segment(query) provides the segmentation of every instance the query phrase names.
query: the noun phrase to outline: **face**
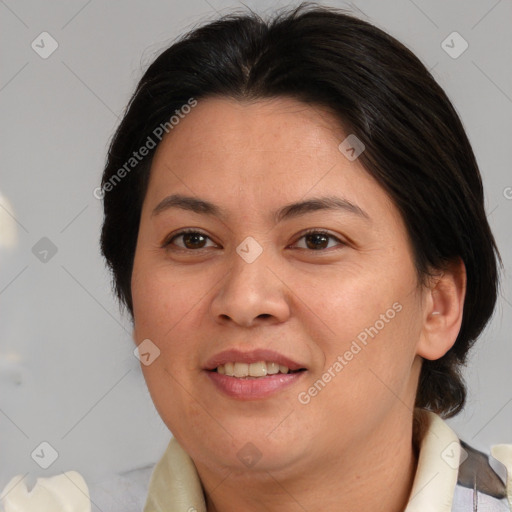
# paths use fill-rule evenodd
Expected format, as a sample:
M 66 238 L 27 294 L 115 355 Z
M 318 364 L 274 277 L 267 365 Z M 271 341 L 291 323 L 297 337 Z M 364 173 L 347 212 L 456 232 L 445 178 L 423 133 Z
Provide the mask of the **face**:
M 199 466 L 243 468 L 256 459 L 258 469 L 281 470 L 328 460 L 342 450 L 358 449 L 378 429 L 404 415 L 413 404 L 419 369 L 417 347 L 422 332 L 423 302 L 406 230 L 395 205 L 356 159 L 351 161 L 337 148 L 346 136 L 331 113 L 283 97 L 246 104 L 228 99 L 204 99 L 162 140 L 153 160 L 150 180 L 142 211 L 132 277 L 135 343 L 150 339 L 157 358 L 141 368 L 156 408 L 166 425 Z

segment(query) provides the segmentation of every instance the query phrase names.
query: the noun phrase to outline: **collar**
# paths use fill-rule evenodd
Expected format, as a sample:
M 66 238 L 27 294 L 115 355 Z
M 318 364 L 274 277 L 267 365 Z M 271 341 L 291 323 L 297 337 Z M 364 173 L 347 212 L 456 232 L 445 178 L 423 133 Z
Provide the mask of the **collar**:
M 451 512 L 453 497 L 457 479 L 461 447 L 458 437 L 441 417 L 429 411 L 417 408 L 414 412 L 415 432 L 415 442 L 419 450 L 418 463 L 409 502 L 404 512 Z M 176 440 L 172 437 L 162 457 L 156 465 L 151 476 L 144 512 L 164 512 L 171 510 L 206 512 L 206 505 L 200 480 L 192 460 Z
M 416 429 L 415 443 L 419 446 L 419 452 L 417 468 L 408 504 L 404 512 L 450 512 L 452 508 L 453 498 L 459 470 L 459 462 L 461 454 L 461 446 L 457 435 L 439 415 L 426 410 L 417 408 L 414 412 L 414 421 Z

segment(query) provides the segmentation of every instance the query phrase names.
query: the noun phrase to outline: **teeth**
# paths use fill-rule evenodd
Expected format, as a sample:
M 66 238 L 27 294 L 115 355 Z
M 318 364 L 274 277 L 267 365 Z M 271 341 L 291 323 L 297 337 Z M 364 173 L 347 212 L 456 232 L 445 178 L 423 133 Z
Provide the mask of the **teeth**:
M 279 371 L 280 365 L 276 363 L 272 362 L 267 362 L 267 374 L 269 374 L 270 375 L 279 373 Z
M 226 363 L 217 367 L 217 371 L 219 374 L 241 378 L 252 377 L 257 378 L 280 373 L 285 374 L 289 373 L 289 368 L 274 362 L 259 361 L 259 362 L 248 364 L 247 363 L 233 362 Z
M 233 375 L 236 377 L 247 377 L 249 374 L 249 365 L 246 363 L 241 363 L 238 362 L 234 363 L 234 371 Z
M 266 363 L 262 361 L 263 362 L 251 363 L 249 366 L 249 376 L 253 377 L 257 377 L 266 376 L 267 374 L 267 367 Z
M 289 371 L 288 367 L 281 365 L 279 365 L 279 369 L 280 373 L 282 373 L 287 374 Z

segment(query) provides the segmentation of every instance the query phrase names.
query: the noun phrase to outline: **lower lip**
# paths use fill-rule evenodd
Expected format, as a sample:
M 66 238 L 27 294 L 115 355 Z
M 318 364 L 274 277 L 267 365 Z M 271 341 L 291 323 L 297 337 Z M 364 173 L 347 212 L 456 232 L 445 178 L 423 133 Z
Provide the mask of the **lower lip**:
M 207 371 L 208 376 L 217 388 L 229 397 L 241 400 L 254 400 L 266 398 L 288 387 L 298 381 L 307 372 L 303 371 L 294 373 L 269 375 L 269 376 L 257 378 L 238 378 L 220 374 L 212 371 Z

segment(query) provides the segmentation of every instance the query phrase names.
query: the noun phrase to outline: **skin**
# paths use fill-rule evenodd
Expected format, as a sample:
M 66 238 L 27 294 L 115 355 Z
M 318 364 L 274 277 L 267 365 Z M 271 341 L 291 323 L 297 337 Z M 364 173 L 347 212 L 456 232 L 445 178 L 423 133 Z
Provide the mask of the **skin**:
M 209 512 L 294 510 L 355 511 L 365 510 L 400 511 L 406 506 L 417 463 L 412 441 L 413 408 L 422 358 L 438 359 L 453 345 L 460 327 L 465 289 L 464 264 L 453 264 L 424 285 L 420 285 L 404 223 L 389 197 L 357 160 L 349 161 L 337 148 L 346 137 L 336 119 L 325 110 L 285 98 L 245 102 L 222 98 L 203 99 L 162 141 L 154 157 L 148 190 L 143 204 L 132 278 L 135 344 L 149 338 L 160 349 L 160 356 L 142 370 L 155 406 L 166 425 L 194 461 L 205 490 Z M 203 369 L 208 358 L 231 347 L 245 351 L 257 348 L 273 349 L 308 368 L 297 383 L 264 400 L 241 401 L 225 396 L 212 384 Z M 397 303 L 402 308 L 306 406 L 297 399 L 350 347 L 353 340 Z M 276 224 L 270 213 L 290 203 L 333 194 L 358 206 L 369 218 L 340 210 L 317 210 Z M 166 196 L 177 193 L 210 201 L 226 211 L 222 218 L 177 208 L 151 213 Z M 264 250 L 254 262 L 248 264 L 235 250 L 247 236 L 253 237 Z M 180 236 L 163 248 L 162 244 L 184 228 L 195 228 L 206 236 L 200 249 Z M 311 228 L 326 230 L 330 235 L 322 249 L 311 249 L 302 233 Z M 254 466 L 246 467 L 236 454 L 250 441 L 262 456 Z

